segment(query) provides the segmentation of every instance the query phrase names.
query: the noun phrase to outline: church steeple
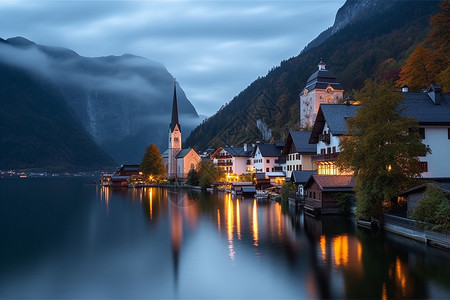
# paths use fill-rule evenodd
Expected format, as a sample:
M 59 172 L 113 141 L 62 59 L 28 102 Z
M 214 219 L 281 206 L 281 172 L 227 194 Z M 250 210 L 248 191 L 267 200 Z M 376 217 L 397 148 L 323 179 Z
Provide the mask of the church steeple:
M 172 116 L 170 126 L 171 133 L 173 131 L 176 125 L 178 125 L 178 128 L 181 132 L 181 129 L 178 118 L 177 98 L 176 91 L 176 80 L 174 80 L 174 90 L 173 97 L 172 112 Z

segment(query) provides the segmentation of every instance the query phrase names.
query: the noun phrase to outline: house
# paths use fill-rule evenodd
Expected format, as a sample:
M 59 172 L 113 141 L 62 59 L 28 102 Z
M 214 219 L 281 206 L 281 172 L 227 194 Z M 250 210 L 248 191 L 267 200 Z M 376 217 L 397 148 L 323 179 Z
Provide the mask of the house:
M 414 118 L 418 121 L 420 133 L 422 138 L 422 143 L 426 145 L 431 149 L 431 153 L 419 158 L 421 162 L 422 172 L 422 177 L 435 179 L 441 181 L 446 180 L 450 180 L 450 160 L 449 156 L 450 150 L 450 94 L 442 92 L 441 88 L 437 85 L 432 84 L 427 89 L 420 93 L 409 92 L 405 88 L 403 93 L 404 101 L 400 104 L 401 114 L 403 116 Z
M 318 65 L 318 70 L 310 76 L 305 87 L 300 94 L 300 128 L 311 128 L 313 124 L 321 104 L 338 104 L 343 98 L 343 89 L 333 73 L 326 69 L 326 65 L 322 60 Z
M 339 213 L 339 206 L 336 197 L 338 193 L 353 193 L 353 189 L 355 181 L 355 177 L 351 175 L 343 175 L 337 176 L 321 175 L 313 174 L 308 180 L 305 185 L 305 189 L 307 192 L 305 199 L 305 204 L 304 208 L 306 213 L 316 216 L 320 214 L 335 214 Z
M 450 183 L 437 182 L 435 183 L 426 183 L 418 185 L 402 192 L 397 196 L 399 196 L 398 201 L 407 203 L 407 216 L 409 216 L 416 207 L 419 201 L 424 198 L 424 195 L 427 187 L 431 185 L 435 185 L 437 186 L 446 193 L 450 195 Z
M 310 170 L 306 171 L 292 171 L 291 174 L 290 180 L 296 187 L 297 192 L 300 197 L 302 197 L 306 196 L 305 183 L 309 180 L 312 175 L 317 174 L 317 170 Z
M 201 158 L 194 149 L 190 148 L 186 149 L 184 149 L 179 152 L 176 157 L 177 169 L 177 178 L 180 179 L 186 179 L 190 170 L 198 170 L 199 165 L 202 159 Z
M 287 138 L 280 156 L 285 157 L 286 163 L 286 178 L 290 179 L 293 171 L 312 170 L 317 170 L 317 165 L 313 163 L 311 159 L 312 155 L 317 154 L 317 144 L 309 144 L 309 141 L 311 133 L 310 131 L 290 131 Z
M 340 151 L 339 145 L 340 139 L 346 135 L 347 126 L 346 125 L 346 119 L 354 116 L 360 105 L 340 104 L 322 104 L 320 107 L 310 136 L 309 143 L 317 145 L 317 154 L 312 156 L 312 161 L 317 165 L 318 175 L 353 175 L 350 173 L 339 171 L 335 163 L 336 160 Z
M 276 170 L 280 170 L 279 158 L 283 148 L 280 143 L 276 143 L 272 144 L 257 144 L 254 149 L 252 156 L 254 164 L 254 172 L 260 173 L 263 172 L 275 172 Z
M 140 165 L 121 165 L 121 166 L 117 172 L 117 175 L 120 176 L 127 176 L 138 175 L 142 175 L 142 172 L 140 172 Z
M 213 162 L 219 169 L 225 173 L 235 175 L 240 175 L 252 172 L 253 170 L 252 154 L 255 147 L 248 147 L 245 143 L 243 147 L 220 147 L 212 154 L 210 158 Z

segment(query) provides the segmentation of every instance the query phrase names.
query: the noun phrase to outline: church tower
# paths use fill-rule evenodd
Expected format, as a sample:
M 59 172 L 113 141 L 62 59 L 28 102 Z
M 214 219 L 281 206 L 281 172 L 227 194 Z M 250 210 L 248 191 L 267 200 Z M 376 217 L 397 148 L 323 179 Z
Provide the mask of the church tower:
M 176 93 L 176 81 L 174 81 L 174 89 L 172 109 L 172 115 L 171 122 L 169 127 L 168 158 L 168 178 L 177 178 L 177 167 L 176 158 L 177 154 L 181 151 L 181 129 L 178 118 L 177 98 Z
M 326 103 L 329 104 L 336 104 L 342 101 L 343 97 L 343 89 L 333 73 L 326 69 L 326 64 L 321 60 L 318 66 L 318 70 L 309 77 L 306 86 L 300 94 L 300 127 L 303 129 L 311 129 L 314 123 L 320 104 Z

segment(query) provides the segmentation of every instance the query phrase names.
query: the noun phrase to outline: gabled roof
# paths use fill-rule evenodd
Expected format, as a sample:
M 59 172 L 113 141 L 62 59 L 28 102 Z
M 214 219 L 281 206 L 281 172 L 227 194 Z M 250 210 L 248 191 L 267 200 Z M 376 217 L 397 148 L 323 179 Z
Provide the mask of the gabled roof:
M 254 151 L 253 149 L 252 157 L 254 157 L 257 150 L 258 148 L 261 153 L 262 157 L 279 157 L 283 148 L 274 144 L 258 144 L 259 145 L 256 145 Z
M 168 149 L 162 153 L 162 158 L 168 158 L 169 156 L 169 149 Z
M 408 92 L 403 94 L 404 100 L 399 106 L 400 109 L 404 109 L 401 113 L 402 116 L 410 117 L 416 119 L 420 125 L 450 125 L 450 94 L 435 92 L 439 98 L 438 104 L 435 104 L 430 96 L 427 92 L 419 93 L 412 93 Z M 430 89 L 429 89 L 432 93 L 438 88 Z
M 190 148 L 186 148 L 188 149 L 184 149 L 179 152 L 176 156 L 176 159 L 185 157 L 191 150 L 195 152 L 196 153 L 194 149 Z
M 315 181 L 319 186 L 322 191 L 338 192 L 339 191 L 352 191 L 355 183 L 355 177 L 351 175 L 319 175 L 315 174 L 310 177 L 305 186 L 307 188 Z
M 244 147 L 221 147 L 216 150 L 211 156 L 211 158 L 213 158 L 217 155 L 223 150 L 227 152 L 230 155 L 234 157 L 251 157 L 252 154 L 254 150 L 254 147 L 249 147 L 251 146 L 247 147 L 247 150 L 244 149 Z
M 326 121 L 331 133 L 335 136 L 345 135 L 347 128 L 346 119 L 355 116 L 356 112 L 360 105 L 334 104 L 321 104 L 315 120 L 310 139 L 308 143 L 315 144 L 318 142 L 319 136 L 322 132 Z
M 281 154 L 282 156 L 286 156 L 289 152 L 291 148 L 292 143 L 293 143 L 296 149 L 297 153 L 302 154 L 316 154 L 317 150 L 317 145 L 315 144 L 309 144 L 310 134 L 311 136 L 311 131 L 290 131 L 287 138 L 283 148 L 283 150 Z
M 439 187 L 440 189 L 449 194 L 450 194 L 450 183 L 434 182 L 429 182 L 427 183 L 421 184 L 413 187 L 400 193 L 399 192 L 399 196 L 405 196 L 411 193 L 416 192 L 423 190 L 425 190 L 428 186 L 435 185 Z
M 311 171 L 313 170 L 309 170 L 307 171 L 293 171 L 291 175 L 291 182 L 297 183 L 298 184 L 302 184 L 306 183 L 313 174 L 317 174 L 317 170 Z

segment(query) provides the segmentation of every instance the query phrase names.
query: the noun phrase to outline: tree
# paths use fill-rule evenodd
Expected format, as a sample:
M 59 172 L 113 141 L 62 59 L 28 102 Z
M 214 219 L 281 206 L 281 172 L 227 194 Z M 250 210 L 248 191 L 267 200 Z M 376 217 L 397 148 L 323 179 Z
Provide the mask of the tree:
M 409 57 L 402 69 L 400 74 L 400 78 L 397 82 L 397 85 L 408 85 L 411 89 L 420 90 L 427 87 L 431 83 L 437 82 L 442 87 L 445 92 L 450 90 L 450 81 L 448 76 L 450 73 L 450 25 L 450 0 L 443 0 L 440 6 L 440 12 L 432 17 L 431 16 L 430 23 L 432 29 L 423 43 L 419 44 Z
M 165 170 L 162 161 L 162 157 L 157 147 L 152 143 L 146 150 L 140 166 L 140 169 L 147 178 L 152 178 L 156 180 L 161 180 L 164 175 Z
M 208 187 L 214 182 L 218 181 L 221 177 L 221 173 L 219 169 L 210 161 L 204 161 L 200 163 L 199 171 L 198 171 L 200 178 L 199 182 L 200 186 L 204 187 Z
M 421 171 L 418 156 L 423 156 L 429 151 L 426 146 L 422 144 L 418 129 L 418 122 L 414 119 L 400 116 L 399 104 L 403 97 L 394 91 L 392 84 L 375 82 L 368 80 L 362 90 L 355 93 L 356 98 L 363 104 L 354 117 L 347 119 L 347 138 L 342 139 L 340 145 L 341 151 L 337 163 L 340 168 L 352 170 L 357 176 L 355 187 L 357 201 L 356 214 L 358 219 L 369 219 L 373 217 L 379 217 L 383 210 L 383 206 L 391 200 L 397 194 L 399 190 L 407 185 L 410 179 L 420 175 Z
M 436 185 L 429 185 L 426 189 L 424 196 L 421 200 L 419 200 L 418 204 L 411 214 L 411 218 L 420 221 L 428 223 L 421 226 L 426 229 L 432 229 L 448 233 L 450 232 L 450 196 L 441 189 Z
M 191 169 L 188 173 L 186 183 L 190 185 L 197 186 L 199 185 L 200 177 L 198 173 L 195 169 Z

